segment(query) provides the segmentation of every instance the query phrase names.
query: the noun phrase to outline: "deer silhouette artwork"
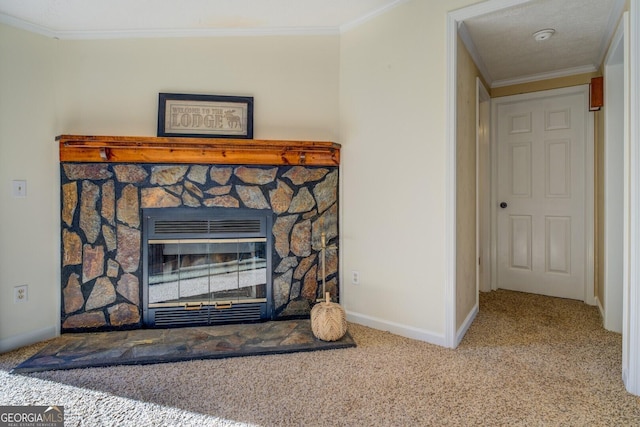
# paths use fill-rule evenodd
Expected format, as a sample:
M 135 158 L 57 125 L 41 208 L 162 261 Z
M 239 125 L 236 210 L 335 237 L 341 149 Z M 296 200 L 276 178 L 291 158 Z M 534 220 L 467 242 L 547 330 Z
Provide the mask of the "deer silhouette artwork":
M 242 124 L 240 116 L 234 114 L 235 110 L 227 110 L 224 112 L 224 116 L 227 121 L 229 128 L 241 128 Z

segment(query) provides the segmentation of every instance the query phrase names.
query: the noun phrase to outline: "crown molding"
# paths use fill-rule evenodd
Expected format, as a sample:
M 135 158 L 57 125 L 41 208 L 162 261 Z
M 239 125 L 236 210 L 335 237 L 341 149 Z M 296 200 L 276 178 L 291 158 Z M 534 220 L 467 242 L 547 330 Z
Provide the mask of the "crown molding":
M 355 28 L 395 8 L 410 0 L 396 0 L 396 1 L 371 12 L 348 23 L 342 25 L 339 29 L 341 34 Z
M 0 13 L 0 23 L 4 24 L 24 30 L 51 38 L 56 38 L 56 32 L 46 27 L 41 26 L 4 14 Z
M 76 31 L 55 30 L 50 28 L 38 25 L 4 14 L 0 14 L 0 23 L 5 24 L 50 38 L 70 40 L 115 39 L 150 38 L 210 37 L 267 36 L 301 36 L 324 35 L 340 35 L 340 27 L 286 27 L 264 28 L 234 28 L 214 29 L 210 28 L 192 29 L 170 29 L 118 30 Z
M 327 35 L 339 35 L 339 29 L 335 27 L 282 27 L 280 28 L 240 28 L 218 29 L 168 29 L 134 30 L 94 31 L 60 31 L 56 33 L 56 38 L 72 40 L 107 39 L 159 38 L 233 37 L 278 36 L 304 36 Z
M 543 73 L 529 75 L 510 79 L 496 80 L 491 84 L 491 88 L 503 87 L 508 86 L 527 83 L 544 80 L 588 73 L 592 73 L 597 71 L 598 67 L 592 64 L 583 66 L 575 67 Z

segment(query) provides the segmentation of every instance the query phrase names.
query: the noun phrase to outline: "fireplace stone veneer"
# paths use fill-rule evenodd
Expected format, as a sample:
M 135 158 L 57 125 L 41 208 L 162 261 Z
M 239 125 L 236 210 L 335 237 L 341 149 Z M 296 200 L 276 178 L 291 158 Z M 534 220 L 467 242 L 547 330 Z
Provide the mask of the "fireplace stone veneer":
M 321 233 L 326 233 L 327 245 L 336 246 L 326 252 L 326 288 L 338 300 L 338 166 L 287 166 L 126 163 L 97 163 L 65 162 L 61 155 L 62 293 L 61 321 L 63 331 L 128 329 L 142 327 L 142 225 L 142 209 L 153 208 L 210 208 L 234 210 L 271 210 L 273 215 L 272 238 L 273 243 L 272 254 L 273 318 L 278 319 L 307 316 L 317 298 L 321 298 L 322 270 L 320 263 Z

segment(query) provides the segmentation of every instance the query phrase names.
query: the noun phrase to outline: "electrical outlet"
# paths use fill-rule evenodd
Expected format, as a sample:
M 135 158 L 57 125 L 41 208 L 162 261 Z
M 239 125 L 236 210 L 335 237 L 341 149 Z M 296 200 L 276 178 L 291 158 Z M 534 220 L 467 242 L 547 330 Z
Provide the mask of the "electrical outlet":
M 357 285 L 361 284 L 360 283 L 360 275 L 359 271 L 355 271 L 355 270 L 351 272 L 352 274 L 351 280 L 352 284 Z
M 28 286 L 26 285 L 20 285 L 22 286 L 18 286 L 14 287 L 14 303 L 23 303 L 28 301 Z

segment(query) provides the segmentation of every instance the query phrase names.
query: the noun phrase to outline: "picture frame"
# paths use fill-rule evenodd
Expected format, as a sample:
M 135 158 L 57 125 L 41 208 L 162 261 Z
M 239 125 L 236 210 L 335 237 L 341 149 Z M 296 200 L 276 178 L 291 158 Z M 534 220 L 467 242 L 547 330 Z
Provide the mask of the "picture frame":
M 253 139 L 253 97 L 164 93 L 159 93 L 158 122 L 157 137 L 179 137 Z

